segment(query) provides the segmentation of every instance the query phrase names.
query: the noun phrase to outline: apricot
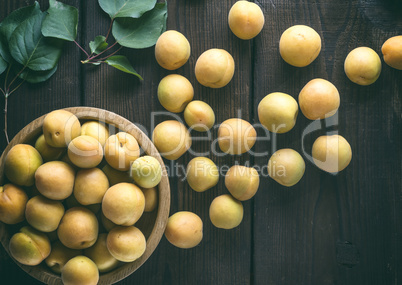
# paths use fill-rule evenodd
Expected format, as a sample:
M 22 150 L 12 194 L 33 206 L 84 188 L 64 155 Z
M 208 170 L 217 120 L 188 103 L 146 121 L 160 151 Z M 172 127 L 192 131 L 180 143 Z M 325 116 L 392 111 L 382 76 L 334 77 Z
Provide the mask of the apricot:
M 98 284 L 99 278 L 99 273 L 98 269 L 96 265 L 92 260 L 85 256 L 80 255 L 75 257 L 74 257 L 68 261 L 62 269 L 61 274 L 61 278 L 64 285 L 94 285 Z
M 215 122 L 215 114 L 212 108 L 205 102 L 196 100 L 189 103 L 186 107 L 184 111 L 184 118 L 188 126 L 193 129 L 200 132 L 205 132 L 212 128 Z
M 68 146 L 71 141 L 75 138 L 79 136 L 81 132 L 81 125 L 77 117 L 72 113 L 68 111 L 64 110 L 56 110 L 47 114 L 43 122 L 43 133 L 47 144 L 53 147 L 64 147 Z
M 174 113 L 178 113 L 183 111 L 187 105 L 193 98 L 194 94 L 194 90 L 192 85 L 188 79 L 181 75 L 177 74 L 170 74 L 163 78 L 159 83 L 157 92 L 159 101 L 164 108 L 169 111 Z
M 54 242 L 53 242 L 51 246 L 51 250 L 50 254 L 45 260 L 46 265 L 54 272 L 60 274 L 62 269 L 67 262 L 74 257 L 79 256 L 77 255 L 82 255 L 82 251 L 80 250 L 71 249 L 66 247 L 58 240 Z
M 98 238 L 95 244 L 91 247 L 84 250 L 84 254 L 94 262 L 97 266 L 98 270 L 102 273 L 110 271 L 117 267 L 119 265 L 119 261 L 111 255 L 107 247 L 107 233 L 99 234 Z
M 36 230 L 34 228 L 27 226 L 20 228 L 20 231 L 13 235 L 10 240 L 9 244 L 9 248 L 11 256 L 19 262 L 19 263 L 32 266 L 40 264 L 43 260 L 49 256 L 51 249 L 51 245 L 49 240 L 46 234 Z
M 343 137 L 339 135 L 332 135 L 330 136 L 321 136 L 317 138 L 313 145 L 312 150 L 312 155 L 314 162 L 316 166 L 325 171 L 331 173 L 336 173 L 346 168 L 349 164 L 352 158 L 352 150 L 350 145 L 347 140 Z
M 261 31 L 264 25 L 265 20 L 264 15 L 260 7 L 256 4 L 252 2 L 246 1 L 241 0 L 236 2 L 231 8 L 229 12 L 228 19 L 228 23 L 231 30 L 237 37 L 244 40 L 248 40 L 253 38 L 258 35 Z
M 72 194 L 73 190 L 74 183 L 75 177 L 75 172 L 71 166 L 64 162 L 60 161 L 50 161 L 40 166 L 37 170 L 35 174 L 35 183 L 36 187 L 41 194 L 46 197 L 53 200 L 62 200 L 68 197 Z
M 31 226 L 40 231 L 45 232 L 51 232 L 57 229 L 65 211 L 63 204 L 59 201 L 55 201 L 39 195 L 30 199 L 26 205 L 25 214 L 27 221 Z
M 101 169 L 97 168 L 91 168 L 89 169 L 83 169 L 77 172 L 75 180 L 74 188 L 73 192 L 75 197 L 80 204 L 85 205 L 97 204 L 101 203 L 104 195 L 109 187 L 109 182 L 107 177 Z
M 96 242 L 98 235 L 98 221 L 94 213 L 87 209 L 83 207 L 74 207 L 66 211 L 63 217 L 57 230 L 57 234 L 61 242 L 67 247 L 73 249 L 82 249 L 87 248 L 91 246 Z
M 73 164 L 80 168 L 91 168 L 95 167 L 102 161 L 103 157 L 103 148 L 98 140 L 90 136 L 78 136 L 69 143 L 68 148 L 68 156 Z
M 323 119 L 334 115 L 337 111 L 339 107 L 340 103 L 340 98 L 339 93 L 336 87 L 330 82 L 324 79 L 317 78 L 310 81 L 305 85 L 299 94 L 298 100 L 300 105 L 301 110 L 304 116 L 311 120 Z
M 158 191 L 156 187 L 151 187 L 153 188 L 141 188 L 141 189 L 143 192 L 145 199 L 145 203 L 144 212 L 151 212 L 157 207 L 158 203 Z
M 32 186 L 35 182 L 35 172 L 43 162 L 42 158 L 40 154 L 35 148 L 30 145 L 24 144 L 17 144 L 7 153 L 4 164 L 4 169 L 6 177 L 13 183 L 22 186 Z
M 268 162 L 268 173 L 270 177 L 280 184 L 289 187 L 294 185 L 298 183 L 304 174 L 305 168 L 305 163 L 301 155 L 296 151 L 292 149 L 281 149 L 275 152 L 271 157 Z
M 165 231 L 165 236 L 170 243 L 176 247 L 185 249 L 192 248 L 198 245 L 201 241 L 203 237 L 203 223 L 200 217 L 194 213 L 186 211 L 182 211 L 176 213 L 169 217 L 167 225 Z
M 109 131 L 106 125 L 97 121 L 88 121 L 83 124 L 81 128 L 81 135 L 85 135 L 90 136 L 98 140 L 102 147 L 106 144 L 105 143 L 109 136 Z
M 192 141 L 190 134 L 187 128 L 181 123 L 177 121 L 173 120 L 167 120 L 157 125 L 154 130 L 152 136 L 152 140 L 155 146 L 159 151 L 161 155 L 167 159 L 172 160 L 176 160 L 181 156 L 191 147 Z
M 145 198 L 143 193 L 140 188 L 135 185 L 131 183 L 119 183 L 109 188 L 106 192 L 103 198 L 102 205 L 102 211 L 106 218 L 118 225 L 130 226 L 137 222 L 142 215 L 144 211 L 145 205 Z
M 217 167 L 214 162 L 210 159 L 205 157 L 196 157 L 191 160 L 187 165 L 186 176 L 187 181 L 192 189 L 198 192 L 203 192 L 211 188 L 217 184 L 219 180 L 219 172 Z
M 236 118 L 232 118 L 225 121 L 220 124 L 218 131 L 218 141 L 220 149 L 224 152 L 230 154 L 240 154 L 244 153 L 248 151 L 254 146 L 256 139 L 257 135 L 255 130 L 253 126 L 248 122 L 244 120 Z
M 195 76 L 199 83 L 207 87 L 216 88 L 220 88 L 226 86 L 231 80 L 234 74 L 235 69 L 235 65 L 233 57 L 226 50 L 213 48 L 215 49 L 210 49 L 201 54 L 197 60 L 195 67 Z
M 296 123 L 298 112 L 298 105 L 295 99 L 291 96 L 287 94 L 279 92 L 275 92 L 269 94 L 263 98 L 260 102 L 258 106 L 258 114 L 259 120 L 263 126 L 272 132 L 277 133 L 285 133 L 289 131 L 293 128 Z
M 217 197 L 213 200 L 210 206 L 209 213 L 210 219 L 213 225 L 218 228 L 227 229 L 231 229 L 237 227 L 241 222 L 243 218 L 243 207 L 242 203 L 234 198 L 230 194 L 225 194 Z
M 40 154 L 44 162 L 56 160 L 58 160 L 64 152 L 66 148 L 57 148 L 53 147 L 46 143 L 44 135 L 43 134 L 36 140 L 35 144 L 35 148 Z
M 398 35 L 400 36 L 395 36 L 390 38 L 386 40 L 382 46 L 382 52 L 385 63 L 389 65 L 391 67 L 400 70 L 402 70 L 402 35 Z
M 140 155 L 140 149 L 137 140 L 131 135 L 125 132 L 120 132 L 115 135 L 110 136 L 107 140 L 104 147 L 105 153 L 105 158 L 109 165 L 113 167 L 114 169 L 122 171 L 128 171 L 132 162 L 137 159 Z
M 279 46 L 280 54 L 284 61 L 293 66 L 300 67 L 304 67 L 308 65 L 314 61 L 320 53 L 321 49 L 321 39 L 319 34 L 312 28 L 308 26 L 302 25 L 296 25 L 289 28 L 283 32 L 280 39 Z
M 344 70 L 348 78 L 353 82 L 359 85 L 369 85 L 375 82 L 379 78 L 381 71 L 381 62 L 380 58 L 376 52 L 372 49 L 368 47 L 358 47 L 351 51 L 347 56 L 344 63 Z
M 161 180 L 162 174 L 162 168 L 159 162 L 156 158 L 147 155 L 139 158 L 134 161 L 131 167 L 131 176 L 137 185 L 144 188 L 151 188 L 157 186 Z
M 108 234 L 107 239 L 107 247 L 111 255 L 118 260 L 124 262 L 131 262 L 136 260 L 142 256 L 146 249 L 146 241 L 145 237 L 141 231 L 137 228 L 133 226 L 117 226 L 111 230 Z
M 163 33 L 158 39 L 155 46 L 155 57 L 159 65 L 164 68 L 168 70 L 174 70 L 179 68 L 186 63 L 190 56 L 191 50 L 190 45 L 186 37 L 182 33 L 172 30 L 170 30 Z
M 258 189 L 260 180 L 259 175 L 256 169 L 249 167 L 239 165 L 235 165 L 230 168 L 226 174 L 225 179 L 225 185 L 234 198 L 240 201 L 244 201 L 249 199 L 253 197 L 256 193 Z
M 0 187 L 0 221 L 7 224 L 15 224 L 21 222 L 25 219 L 25 208 L 28 200 L 28 196 L 24 190 L 18 186 L 11 184 L 6 184 Z

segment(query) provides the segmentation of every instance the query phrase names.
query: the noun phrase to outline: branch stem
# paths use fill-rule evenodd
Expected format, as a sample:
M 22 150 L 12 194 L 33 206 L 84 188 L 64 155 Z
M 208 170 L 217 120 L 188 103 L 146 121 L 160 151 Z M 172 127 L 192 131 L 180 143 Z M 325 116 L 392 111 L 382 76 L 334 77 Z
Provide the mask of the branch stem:
M 10 67 L 9 69 L 6 76 L 5 83 L 5 88 L 4 90 L 0 88 L 0 90 L 3 94 L 5 99 L 4 114 L 4 132 L 6 139 L 6 140 L 9 145 L 8 126 L 7 119 L 8 101 L 8 97 L 18 89 L 25 81 L 25 79 L 23 79 L 10 93 L 9 90 L 15 81 L 22 73 L 25 69 L 26 67 L 25 65 L 13 79 L 7 87 L 7 80 L 9 73 Z
M 74 43 L 84 52 L 87 57 L 90 57 L 90 55 L 86 52 L 84 48 L 81 47 L 81 45 L 79 45 L 77 41 L 74 40 Z
M 24 66 L 13 79 L 9 85 L 8 86 L 6 90 L 5 90 L 7 94 L 8 97 L 11 93 L 9 93 L 9 89 L 10 89 L 12 85 L 15 81 L 22 73 L 25 70 L 26 66 Z M 20 84 L 12 91 L 14 91 L 22 84 Z M 23 83 L 25 80 L 24 78 Z
M 122 46 L 120 46 L 117 50 L 105 57 L 100 59 L 97 60 L 99 61 L 103 61 L 112 56 L 118 52 L 122 49 Z
M 5 96 L 4 92 L 8 91 L 7 90 L 7 82 L 9 74 L 11 68 L 11 64 L 10 64 L 7 70 L 7 71 L 4 84 L 4 89 L 3 93 Z
M 15 87 L 12 91 L 8 93 L 7 98 L 9 96 L 19 88 L 25 81 L 25 80 L 24 78 L 22 82 L 18 84 L 19 85 Z
M 110 49 L 114 47 L 118 42 L 116 42 L 114 43 L 106 49 L 98 54 L 91 57 L 87 59 L 87 63 L 88 62 L 96 58 L 104 53 L 108 51 L 110 51 Z
M 4 117 L 5 124 L 4 127 L 4 131 L 7 142 L 7 144 L 9 144 L 9 140 L 7 128 L 7 115 L 8 99 L 8 94 L 5 94 L 5 100 Z
M 112 19 L 108 30 L 107 34 L 105 38 L 105 42 L 106 42 L 110 34 L 114 20 L 115 19 Z

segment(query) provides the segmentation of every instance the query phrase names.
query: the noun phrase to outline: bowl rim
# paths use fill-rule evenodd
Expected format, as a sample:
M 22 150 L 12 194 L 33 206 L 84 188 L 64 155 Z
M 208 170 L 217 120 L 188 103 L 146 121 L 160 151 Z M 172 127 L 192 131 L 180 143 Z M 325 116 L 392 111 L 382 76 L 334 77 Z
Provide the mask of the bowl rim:
M 100 274 L 100 276 L 98 284 L 113 284 L 125 278 L 142 266 L 155 250 L 163 235 L 166 227 L 170 209 L 170 186 L 168 176 L 165 165 L 160 154 L 152 142 L 144 132 L 132 122 L 125 118 L 113 112 L 103 109 L 92 107 L 80 107 L 61 108 L 76 115 L 79 120 L 94 120 L 113 125 L 117 128 L 134 136 L 145 153 L 154 157 L 158 160 L 162 167 L 162 179 L 158 186 L 158 190 L 159 198 L 156 219 L 152 230 L 146 242 L 146 249 L 143 255 L 138 259 L 134 261 L 123 265 L 107 273 Z M 43 121 L 47 114 L 45 114 L 31 122 L 18 132 L 5 149 L 0 158 L 0 182 L 3 183 L 4 179 L 4 161 L 7 154 L 14 145 L 27 142 L 39 136 L 42 131 Z M 26 272 L 33 277 L 47 284 L 62 284 L 61 277 L 55 273 L 43 271 L 36 266 L 30 266 L 24 265 L 15 260 L 10 254 L 8 246 L 10 238 L 6 228 L 6 224 L 0 222 L 0 241 L 3 247 L 10 257 Z

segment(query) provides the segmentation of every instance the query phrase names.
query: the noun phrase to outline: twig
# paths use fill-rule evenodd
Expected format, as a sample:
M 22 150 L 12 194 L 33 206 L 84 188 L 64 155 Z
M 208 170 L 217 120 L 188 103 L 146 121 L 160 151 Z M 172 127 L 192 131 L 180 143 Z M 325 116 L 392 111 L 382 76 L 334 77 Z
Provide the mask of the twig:
M 85 53 L 87 57 L 91 57 L 90 56 L 85 50 L 86 49 L 84 49 L 78 44 L 79 43 L 74 40 L 74 43 Z
M 9 90 L 11 87 L 11 86 L 22 72 L 24 71 L 25 67 L 16 75 L 16 76 L 11 82 L 6 89 L 7 90 L 0 89 L 3 94 L 5 99 L 4 114 L 4 131 L 7 142 L 9 144 L 8 128 L 7 117 L 8 101 L 8 97 L 20 87 L 25 81 L 25 79 L 23 79 L 10 93 Z M 6 80 L 4 81 L 8 82 L 7 81 L 8 74 L 6 76 Z
M 105 38 L 105 42 L 106 42 L 110 34 L 114 20 L 115 19 L 112 19 L 108 30 L 107 34 Z
M 10 64 L 7 70 L 7 71 L 4 84 L 4 89 L 3 94 L 5 95 L 4 91 L 5 93 L 7 90 L 7 83 L 9 72 L 11 68 L 11 64 Z
M 105 42 L 106 42 L 108 38 L 111 31 L 112 26 L 114 19 L 112 19 L 109 27 L 108 30 L 107 34 L 105 38 Z M 86 62 L 90 61 L 89 57 L 90 58 L 93 56 L 94 52 L 91 52 L 91 53 L 87 58 Z
M 7 111 L 8 99 L 8 95 L 5 95 L 5 100 L 4 117 L 5 122 L 4 131 L 7 142 L 7 144 L 9 144 L 9 140 L 7 128 Z
M 122 49 L 122 47 L 121 45 L 118 49 L 109 55 L 103 58 L 97 60 L 99 61 L 103 61 L 111 56 L 115 54 Z
M 22 73 L 25 70 L 26 66 L 24 66 L 13 79 L 11 82 L 8 86 L 6 90 L 6 91 L 8 95 L 8 96 L 12 93 L 8 93 L 8 92 L 12 85 L 15 81 Z M 17 86 L 18 87 L 13 90 L 16 90 L 21 84 Z M 23 83 L 25 80 L 24 78 Z
M 25 79 L 23 79 L 23 81 L 10 92 L 8 93 L 7 98 L 9 96 L 19 88 L 25 81 Z
M 88 62 L 96 58 L 107 51 L 108 51 L 115 46 L 118 42 L 116 42 L 114 43 L 106 49 L 98 54 L 87 59 L 86 62 Z

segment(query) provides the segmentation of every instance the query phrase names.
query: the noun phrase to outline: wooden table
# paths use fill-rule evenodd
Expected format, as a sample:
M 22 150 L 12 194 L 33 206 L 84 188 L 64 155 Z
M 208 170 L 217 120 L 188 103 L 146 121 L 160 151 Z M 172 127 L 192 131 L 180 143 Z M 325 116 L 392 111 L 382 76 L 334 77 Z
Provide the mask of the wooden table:
M 188 184 L 175 176 L 170 177 L 172 194 L 171 213 L 186 209 L 197 213 L 204 221 L 204 239 L 196 248 L 188 250 L 175 248 L 164 237 L 156 251 L 140 269 L 119 284 L 369 284 L 400 284 L 402 271 L 402 205 L 401 160 L 402 72 L 383 64 L 382 74 L 375 84 L 365 87 L 359 86 L 348 80 L 343 70 L 343 62 L 349 51 L 358 46 L 370 46 L 381 55 L 381 46 L 386 39 L 402 33 L 402 8 L 387 0 L 271 0 L 257 1 L 264 11 L 266 23 L 261 34 L 253 40 L 246 41 L 236 38 L 231 32 L 227 23 L 228 10 L 235 1 L 185 0 L 170 0 L 168 4 L 168 29 L 180 30 L 191 43 L 192 53 L 188 63 L 175 72 L 165 71 L 155 61 L 153 48 L 137 51 L 125 49 L 121 50 L 145 79 L 142 83 L 134 77 L 105 66 L 95 67 L 82 65 L 79 61 L 85 57 L 73 43 L 66 44 L 57 73 L 47 82 L 35 85 L 26 84 L 9 98 L 9 133 L 11 137 L 32 120 L 52 110 L 72 106 L 94 106 L 115 112 L 142 126 L 150 135 L 153 129 L 151 112 L 164 110 L 156 96 L 158 83 L 167 74 L 178 73 L 187 77 L 195 88 L 195 99 L 204 100 L 214 108 L 218 124 L 231 117 L 239 117 L 258 124 L 257 105 L 264 96 L 275 91 L 281 91 L 297 97 L 302 87 L 310 80 L 318 77 L 328 79 L 336 85 L 341 95 L 341 106 L 333 126 L 326 126 L 323 122 L 320 128 L 303 136 L 303 132 L 312 122 L 299 113 L 295 128 L 288 133 L 257 142 L 254 151 L 269 153 L 263 156 L 210 156 L 219 166 L 248 163 L 261 167 L 266 165 L 273 149 L 291 147 L 303 154 L 302 143 L 308 155 L 316 136 L 336 130 L 350 142 L 353 150 L 353 158 L 349 168 L 334 176 L 319 170 L 304 156 L 306 163 L 305 175 L 295 187 L 284 188 L 268 177 L 261 177 L 260 188 L 254 199 L 244 202 L 244 219 L 240 226 L 232 230 L 217 229 L 211 224 L 208 214 L 210 202 L 218 195 L 227 193 L 222 176 L 217 186 L 204 193 L 197 193 L 190 189 Z M 279 55 L 278 44 L 282 31 L 295 24 L 305 24 L 314 28 L 322 37 L 322 50 L 318 58 L 308 67 L 298 68 L 286 64 Z M 234 56 L 236 70 L 233 80 L 224 88 L 212 89 L 201 86 L 195 79 L 194 68 L 197 58 L 203 51 L 214 47 L 226 49 Z M 64 0 L 80 9 L 80 16 L 78 41 L 86 47 L 95 36 L 106 33 L 109 22 L 108 17 L 99 7 L 96 1 Z M 0 284 L 35 284 L 39 283 L 21 270 L 1 249 L 0 258 Z M 31 0 L 2 0 L 0 6 L 0 20 L 14 9 L 34 2 Z M 199 151 L 209 151 L 212 142 L 194 142 L 193 149 Z M 193 156 L 188 153 L 175 162 L 185 166 Z M 5 138 L 1 135 L 1 151 L 6 147 Z M 258 134 L 264 135 L 263 128 L 257 128 Z M 45 7 L 48 1 L 40 0 L 40 4 Z M 158 124 L 164 117 L 155 117 Z M 0 127 L 5 122 L 0 115 Z M 216 128 L 212 134 L 215 139 L 217 134 Z M 166 160 L 168 166 L 174 165 Z

